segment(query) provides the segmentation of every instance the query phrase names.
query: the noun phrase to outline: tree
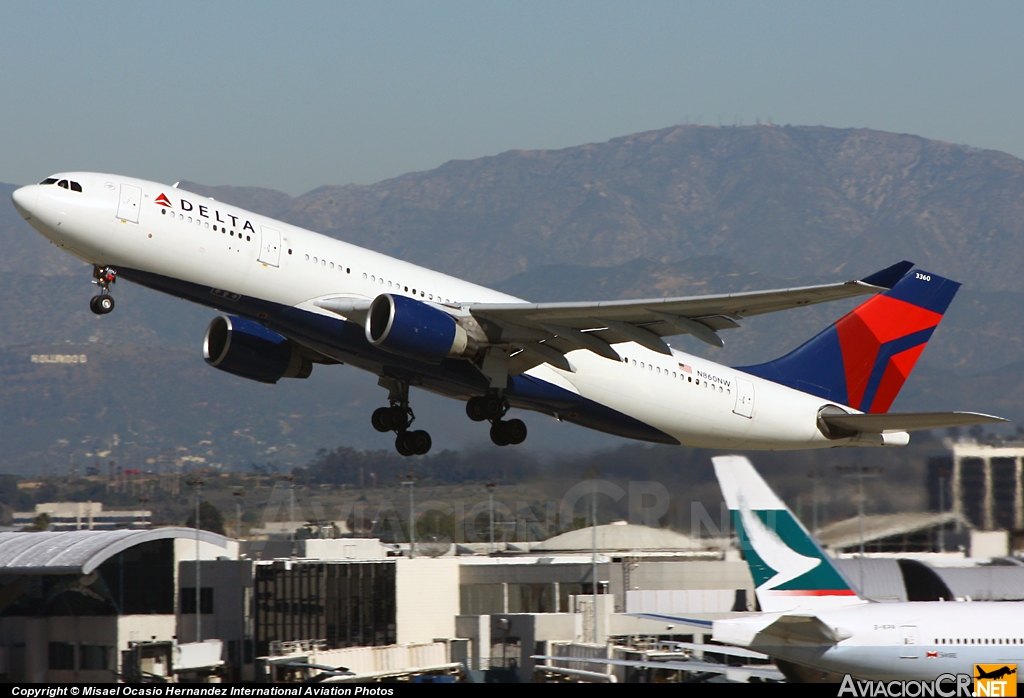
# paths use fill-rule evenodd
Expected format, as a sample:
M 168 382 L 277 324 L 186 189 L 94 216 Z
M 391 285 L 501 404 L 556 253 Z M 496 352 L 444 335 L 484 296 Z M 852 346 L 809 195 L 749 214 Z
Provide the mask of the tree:
M 199 506 L 200 524 L 199 528 L 223 535 L 225 535 L 224 522 L 223 517 L 219 510 L 211 503 L 207 501 L 202 501 Z M 195 513 L 193 512 L 186 521 L 185 526 L 195 528 Z
M 49 514 L 45 512 L 43 512 L 33 518 L 33 523 L 24 530 L 30 531 L 48 531 L 51 522 L 51 518 Z

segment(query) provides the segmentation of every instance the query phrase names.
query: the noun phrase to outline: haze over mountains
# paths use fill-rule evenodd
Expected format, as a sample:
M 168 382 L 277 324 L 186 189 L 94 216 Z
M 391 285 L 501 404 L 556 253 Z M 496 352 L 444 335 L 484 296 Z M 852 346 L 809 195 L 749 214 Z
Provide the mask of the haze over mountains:
M 730 127 L 680 126 L 557 151 L 514 151 L 415 173 L 367 186 L 326 186 L 297 197 L 253 187 L 206 186 L 182 181 L 180 187 L 537 301 L 653 297 L 763 288 L 860 277 L 903 258 L 965 284 L 893 409 L 976 409 L 1024 420 L 1024 277 L 1020 274 L 1024 225 L 1024 161 L 1001 153 L 878 131 L 776 126 Z M 0 207 L 0 287 L 0 440 L 8 446 L 0 462 L 6 471 L 105 448 L 114 433 L 131 436 L 138 454 L 178 448 L 229 466 L 272 457 L 300 465 L 319 448 L 346 445 L 390 448 L 389 440 L 367 429 L 369 412 L 386 398 L 371 378 L 346 367 L 317 367 L 311 379 L 265 388 L 205 367 L 198 347 L 211 311 L 122 283 L 115 287 L 117 311 L 96 319 L 85 305 L 92 294 L 87 267 L 45 243 L 6 203 Z M 685 338 L 675 346 L 734 365 L 771 358 L 801 343 L 852 306 L 839 303 L 756 318 L 726 334 L 726 349 L 717 352 Z M 439 449 L 486 441 L 455 402 L 422 398 L 420 411 Z M 617 443 L 614 439 L 544 420 L 531 420 L 531 446 L 588 449 Z M 29 353 L 58 352 L 61 344 L 104 357 L 87 367 L 27 365 Z M 18 417 L 31 411 L 31 425 Z M 1 185 L 6 200 L 13 186 Z

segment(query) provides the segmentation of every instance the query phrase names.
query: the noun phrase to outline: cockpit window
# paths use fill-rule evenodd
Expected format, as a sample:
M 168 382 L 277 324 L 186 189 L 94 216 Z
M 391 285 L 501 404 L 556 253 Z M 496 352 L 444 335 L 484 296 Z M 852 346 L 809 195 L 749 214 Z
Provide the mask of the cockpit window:
M 58 180 L 55 178 L 47 178 L 40 182 L 40 185 L 51 185 L 56 184 Z
M 58 186 L 62 188 L 68 189 L 69 185 L 68 180 L 60 180 L 57 185 Z
M 72 191 L 78 192 L 82 192 L 82 187 L 80 183 L 73 181 L 70 182 L 70 187 Z

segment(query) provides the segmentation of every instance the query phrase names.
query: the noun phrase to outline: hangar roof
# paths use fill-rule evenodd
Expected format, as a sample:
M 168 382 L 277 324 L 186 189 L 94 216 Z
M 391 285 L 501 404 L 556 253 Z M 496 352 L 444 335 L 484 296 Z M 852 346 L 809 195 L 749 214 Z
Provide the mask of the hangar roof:
M 668 550 L 704 550 L 705 546 L 701 541 L 673 531 L 619 522 L 597 526 L 597 549 L 603 551 Z M 592 547 L 593 527 L 586 527 L 561 534 L 530 546 L 531 552 L 540 551 L 589 551 Z
M 162 527 L 148 530 L 122 530 L 104 531 L 92 530 L 45 532 L 0 532 L 0 575 L 43 574 L 88 574 L 111 557 L 134 546 L 151 541 L 172 538 L 195 539 L 196 532 L 194 528 L 174 527 Z M 201 530 L 200 540 L 226 549 L 228 540 L 225 536 Z
M 962 516 L 954 512 L 935 513 L 927 512 L 904 512 L 895 514 L 869 515 L 864 517 L 864 541 L 869 542 L 896 536 L 905 535 L 959 521 L 962 527 L 969 529 L 970 525 Z M 818 538 L 823 547 L 840 550 L 859 545 L 860 539 L 860 524 L 858 516 L 821 527 Z
M 968 568 L 934 567 L 934 570 L 959 600 L 969 598 L 980 601 L 1017 601 L 1024 600 L 1024 567 L 1014 566 L 983 565 Z

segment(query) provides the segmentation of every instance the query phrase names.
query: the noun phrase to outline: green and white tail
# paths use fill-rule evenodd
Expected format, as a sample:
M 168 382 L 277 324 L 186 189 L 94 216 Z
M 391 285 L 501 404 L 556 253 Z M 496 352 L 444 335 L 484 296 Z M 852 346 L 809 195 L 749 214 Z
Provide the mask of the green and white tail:
M 809 610 L 862 603 L 863 600 L 809 533 L 759 475 L 747 458 L 739 456 L 722 456 L 713 458 L 714 469 L 730 513 L 735 532 L 754 581 L 757 597 L 762 610 L 766 612 L 784 612 L 800 609 Z

